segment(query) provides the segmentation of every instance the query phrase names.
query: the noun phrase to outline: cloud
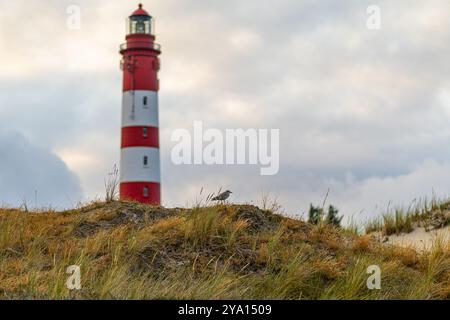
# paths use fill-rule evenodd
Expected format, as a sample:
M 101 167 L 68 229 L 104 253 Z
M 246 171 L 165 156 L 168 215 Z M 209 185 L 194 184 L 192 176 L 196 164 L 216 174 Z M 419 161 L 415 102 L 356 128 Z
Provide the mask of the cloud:
M 49 206 L 61 208 L 66 208 L 75 206 L 82 198 L 82 193 L 80 184 L 75 174 L 69 170 L 63 161 L 50 151 L 44 148 L 34 145 L 20 133 L 10 131 L 6 132 L 2 130 L 0 133 L 0 201 L 5 205 L 17 206 L 26 202 L 29 207 L 35 206 L 40 207 L 44 207 Z
M 345 179 L 341 180 L 331 179 L 325 182 L 329 187 L 331 191 L 330 201 L 334 201 L 338 202 L 346 213 L 353 216 L 360 221 L 368 218 L 372 218 L 377 214 L 386 212 L 388 206 L 406 208 L 424 201 L 443 199 L 449 197 L 448 180 L 450 173 L 450 162 L 440 162 L 429 159 L 412 168 L 407 173 L 400 175 L 379 177 L 375 176 L 362 180 L 358 180 L 349 173 Z

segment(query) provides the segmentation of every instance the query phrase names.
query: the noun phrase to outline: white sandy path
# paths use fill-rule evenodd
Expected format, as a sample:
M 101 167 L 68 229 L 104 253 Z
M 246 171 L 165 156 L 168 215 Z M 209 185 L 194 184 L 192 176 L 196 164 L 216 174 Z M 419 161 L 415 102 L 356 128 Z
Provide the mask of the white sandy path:
M 413 247 L 418 250 L 427 250 L 432 247 L 433 243 L 437 238 L 445 242 L 450 242 L 450 226 L 445 228 L 428 232 L 423 228 L 417 228 L 412 232 L 408 234 L 394 235 L 389 237 L 388 243 L 396 245 L 404 246 Z

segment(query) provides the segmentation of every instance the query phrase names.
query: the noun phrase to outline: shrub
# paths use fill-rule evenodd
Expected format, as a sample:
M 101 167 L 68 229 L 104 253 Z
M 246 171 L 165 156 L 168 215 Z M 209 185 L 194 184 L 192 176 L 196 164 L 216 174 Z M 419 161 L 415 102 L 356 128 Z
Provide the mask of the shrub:
M 326 213 L 323 208 L 316 207 L 311 204 L 310 207 L 308 217 L 308 222 L 315 225 L 319 225 L 320 223 L 324 223 L 338 227 L 341 227 L 341 223 L 344 216 L 339 216 L 339 210 L 331 204 Z

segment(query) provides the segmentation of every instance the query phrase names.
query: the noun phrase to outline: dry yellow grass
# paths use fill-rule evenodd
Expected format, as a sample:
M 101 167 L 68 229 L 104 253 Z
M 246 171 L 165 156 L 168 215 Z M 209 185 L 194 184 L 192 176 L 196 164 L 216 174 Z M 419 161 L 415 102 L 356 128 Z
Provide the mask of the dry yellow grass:
M 359 236 L 327 225 L 313 226 L 301 221 L 282 217 L 252 206 L 232 206 L 198 207 L 191 209 L 165 209 L 133 203 L 110 202 L 93 204 L 79 209 L 60 213 L 52 212 L 27 213 L 18 210 L 0 209 L 0 299 L 244 299 L 448 299 L 450 295 L 450 246 L 445 243 L 437 243 L 430 251 L 419 253 L 413 250 L 375 243 L 367 236 Z M 82 290 L 69 291 L 66 286 L 66 268 L 72 264 L 81 267 Z M 367 269 L 369 265 L 379 265 L 382 271 L 382 290 L 370 290 L 366 287 Z

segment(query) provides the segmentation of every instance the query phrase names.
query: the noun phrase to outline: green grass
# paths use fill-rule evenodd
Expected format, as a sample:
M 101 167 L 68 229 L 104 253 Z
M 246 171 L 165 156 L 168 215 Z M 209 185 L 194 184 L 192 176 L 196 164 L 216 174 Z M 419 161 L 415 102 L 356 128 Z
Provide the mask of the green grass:
M 275 215 L 269 210 L 263 210 L 252 206 L 224 205 L 171 210 L 132 203 L 111 202 L 99 203 L 67 212 L 26 212 L 9 209 L 0 209 L 0 299 L 450 299 L 450 245 L 439 241 L 431 251 L 418 253 L 410 249 L 388 246 L 371 241 L 369 237 L 358 235 L 355 226 L 348 230 L 337 228 L 330 225 L 311 225 L 302 221 Z M 68 275 L 65 270 L 71 265 L 81 266 L 82 286 L 81 291 L 69 291 L 66 286 Z M 382 290 L 369 290 L 366 285 L 368 266 L 379 265 L 382 271 Z M 399 214 L 392 225 L 409 223 Z
M 413 231 L 414 215 L 411 214 L 400 209 L 396 209 L 394 214 L 383 214 L 381 219 L 372 221 L 367 224 L 366 228 L 366 232 L 370 233 L 371 232 L 378 231 L 382 230 L 385 235 L 388 235 L 404 233 L 409 233 Z
M 414 201 L 407 209 L 401 208 L 396 208 L 392 210 L 388 209 L 386 213 L 382 214 L 381 217 L 370 221 L 366 223 L 365 228 L 366 233 L 370 233 L 380 231 L 385 235 L 389 236 L 394 234 L 409 233 L 419 226 L 428 229 L 435 227 L 444 227 L 450 224 L 450 219 L 446 217 L 446 212 L 450 211 L 450 202 L 448 199 L 442 200 L 438 200 L 434 199 L 430 201 L 426 200 Z

